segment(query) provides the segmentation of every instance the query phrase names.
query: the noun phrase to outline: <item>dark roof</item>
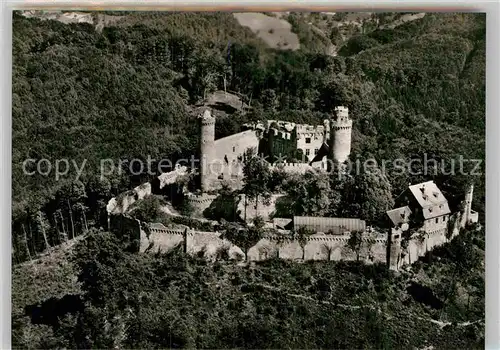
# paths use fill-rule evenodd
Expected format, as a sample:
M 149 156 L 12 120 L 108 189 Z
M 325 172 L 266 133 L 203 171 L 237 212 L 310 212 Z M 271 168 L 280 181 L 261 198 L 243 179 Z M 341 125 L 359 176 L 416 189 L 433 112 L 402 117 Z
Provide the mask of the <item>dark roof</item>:
M 322 161 L 323 157 L 328 155 L 329 151 L 329 147 L 327 143 L 323 143 L 322 145 L 311 162 L 309 163 L 311 164 L 313 163 Z
M 321 217 L 299 216 L 294 216 L 293 221 L 294 226 L 294 230 L 298 230 L 301 227 L 306 227 L 314 230 L 318 232 L 325 232 L 333 231 L 334 233 L 341 234 L 345 232 L 352 231 L 365 231 L 366 227 L 366 222 L 363 220 L 355 218 L 341 218 Z
M 288 218 L 274 218 L 273 221 L 275 228 L 281 229 L 285 229 L 291 225 L 289 225 L 292 221 L 292 219 Z

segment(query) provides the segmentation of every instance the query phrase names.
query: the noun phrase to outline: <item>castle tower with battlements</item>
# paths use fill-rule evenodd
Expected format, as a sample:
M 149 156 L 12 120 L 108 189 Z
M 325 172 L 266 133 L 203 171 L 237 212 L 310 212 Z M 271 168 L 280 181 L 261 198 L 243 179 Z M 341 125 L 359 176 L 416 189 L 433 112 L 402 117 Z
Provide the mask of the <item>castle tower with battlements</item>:
M 335 108 L 334 117 L 329 122 L 330 133 L 329 144 L 329 149 L 330 151 L 329 158 L 339 163 L 345 162 L 349 157 L 351 150 L 352 119 L 349 118 L 349 112 L 347 107 L 341 106 Z
M 473 219 L 473 212 L 472 207 L 473 195 L 474 185 L 470 184 L 465 194 L 465 209 L 465 222 L 466 224 L 471 222 L 478 221 Z
M 209 191 L 216 176 L 211 170 L 211 166 L 215 159 L 215 117 L 212 116 L 210 110 L 206 109 L 203 114 L 199 116 L 200 130 L 199 158 L 200 164 L 200 183 L 201 191 L 204 192 Z

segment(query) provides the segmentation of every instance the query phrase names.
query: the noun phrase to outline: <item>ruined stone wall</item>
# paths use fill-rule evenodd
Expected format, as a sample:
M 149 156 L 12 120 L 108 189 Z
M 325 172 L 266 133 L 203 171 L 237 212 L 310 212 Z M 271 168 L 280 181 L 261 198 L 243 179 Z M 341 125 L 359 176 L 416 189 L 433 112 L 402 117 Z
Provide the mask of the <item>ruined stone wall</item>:
M 131 205 L 138 200 L 142 199 L 147 196 L 152 194 L 152 187 L 150 183 L 146 183 L 136 187 L 130 191 L 125 192 L 116 197 L 112 198 L 107 205 L 107 212 L 110 214 L 121 214 L 127 212 Z
M 116 197 L 112 198 L 107 205 L 107 209 L 108 215 L 117 215 L 126 213 L 132 204 L 138 200 L 145 198 L 147 196 L 152 194 L 152 186 L 151 182 L 147 182 L 136 187 L 133 190 L 125 192 Z M 187 167 L 183 166 L 170 172 L 164 173 L 159 176 L 158 177 L 160 189 L 167 185 L 175 182 L 177 178 L 186 174 L 187 174 Z
M 119 237 L 123 242 L 127 243 L 131 243 L 135 246 L 138 251 L 140 251 L 140 246 L 143 242 L 145 238 L 141 223 L 139 220 L 129 217 L 125 215 L 109 215 L 108 220 L 109 230 Z
M 239 259 L 244 255 L 241 249 L 229 241 L 220 237 L 221 232 L 210 232 L 196 231 L 188 229 L 168 228 L 159 223 L 140 223 L 139 220 L 133 219 L 123 215 L 116 215 L 112 220 L 112 232 L 120 236 L 124 236 L 128 232 L 134 232 L 135 236 L 140 238 L 140 243 L 138 252 L 145 253 L 168 252 L 176 248 L 182 249 L 188 253 L 194 255 L 203 252 L 205 257 L 213 261 L 221 249 L 227 249 L 230 258 L 235 259 Z
M 157 223 L 152 224 L 142 223 L 135 219 L 130 218 L 124 215 L 116 215 L 111 219 L 112 232 L 120 236 L 132 235 L 140 240 L 139 253 L 154 252 L 167 252 L 178 247 L 193 255 L 203 253 L 204 257 L 210 260 L 215 260 L 222 250 L 226 250 L 230 259 L 239 260 L 243 259 L 244 253 L 242 249 L 226 239 L 221 238 L 221 232 L 205 232 L 186 229 L 173 229 Z M 356 260 L 358 255 L 355 251 L 348 246 L 349 235 L 343 235 L 335 236 L 318 233 L 308 237 L 303 248 L 300 242 L 291 235 L 287 237 L 283 235 L 267 235 L 248 250 L 248 259 L 253 262 L 277 257 L 282 259 L 301 260 Z M 386 238 L 366 236 L 363 240 L 359 254 L 359 260 L 367 263 L 386 262 L 386 248 L 387 242 Z

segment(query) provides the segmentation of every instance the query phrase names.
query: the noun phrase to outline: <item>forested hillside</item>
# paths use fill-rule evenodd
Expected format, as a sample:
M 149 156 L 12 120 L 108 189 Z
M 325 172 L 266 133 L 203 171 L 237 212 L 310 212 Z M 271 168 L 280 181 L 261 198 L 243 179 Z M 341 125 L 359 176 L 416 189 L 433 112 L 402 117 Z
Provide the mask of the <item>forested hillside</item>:
M 274 259 L 254 265 L 239 266 L 222 258 L 213 264 L 179 251 L 158 255 L 127 253 L 119 239 L 110 233 L 94 232 L 80 242 L 70 254 L 46 257 L 39 261 L 16 266 L 13 275 L 13 347 L 21 349 L 32 348 L 129 348 L 272 349 L 278 348 L 303 349 L 405 349 L 442 348 L 484 349 L 484 232 L 470 231 L 454 239 L 451 243 L 432 252 L 408 272 L 394 273 L 382 265 L 365 265 L 354 262 L 321 261 L 302 263 Z
M 461 155 L 467 159 L 484 159 L 485 97 L 485 16 L 481 14 L 430 14 L 392 29 L 373 30 L 350 37 L 335 58 L 306 48 L 296 51 L 278 51 L 267 48 L 248 28 L 241 27 L 229 13 L 120 13 L 126 16 L 114 26 L 98 31 L 90 24 L 67 24 L 24 17 L 15 12 L 13 32 L 13 245 L 15 262 L 26 260 L 47 248 L 79 234 L 90 226 L 99 225 L 105 204 L 109 198 L 146 180 L 149 176 L 128 176 L 126 167 L 121 176 L 116 173 L 104 181 L 99 178 L 99 165 L 101 159 L 158 159 L 165 157 L 172 159 L 192 154 L 197 142 L 195 118 L 189 108 L 212 92 L 225 87 L 244 95 L 253 108 L 252 112 L 222 121 L 225 130 L 238 130 L 243 122 L 260 119 L 278 119 L 319 124 L 338 104 L 349 106 L 354 122 L 352 158 L 403 159 L 421 158 L 424 153 L 435 159 L 449 162 Z M 71 173 L 56 182 L 55 174 L 26 176 L 22 171 L 23 161 L 29 159 L 68 159 Z M 446 196 L 460 196 L 466 178 L 458 176 L 431 176 L 443 186 Z M 411 182 L 421 181 L 424 177 L 400 174 L 389 177 L 395 197 Z M 481 213 L 484 200 L 483 177 L 476 176 L 475 206 Z M 85 160 L 84 173 L 76 180 L 75 163 L 80 168 Z
M 166 254 L 131 254 L 118 238 L 97 228 L 106 224 L 105 206 L 109 199 L 151 178 L 146 172 L 133 177 L 126 162 L 121 172 L 100 179 L 100 159 L 119 160 L 177 158 L 193 155 L 198 141 L 194 106 L 214 91 L 226 88 L 241 95 L 253 110 L 217 120 L 217 135 L 221 137 L 240 130 L 242 123 L 270 118 L 321 125 L 337 105 L 347 105 L 354 122 L 352 159 L 409 160 L 428 158 L 445 162 L 447 171 L 457 159 L 485 159 L 485 14 L 432 14 L 395 26 L 402 15 L 380 15 L 363 22 L 363 26 L 347 25 L 341 33 L 332 26 L 333 21 L 349 21 L 350 15 L 288 14 L 287 18 L 301 42 L 299 51 L 272 50 L 249 29 L 241 26 L 230 13 L 119 13 L 123 18 L 98 29 L 90 23 L 71 24 L 25 17 L 15 12 L 13 32 L 13 284 L 13 348 L 419 348 L 484 348 L 484 230 L 470 229 L 415 264 L 395 274 L 380 265 L 365 266 L 354 262 L 322 262 L 298 263 L 274 259 L 256 264 L 236 265 L 221 254 L 214 263 L 176 251 Z M 451 202 L 462 197 L 466 183 L 476 183 L 473 207 L 484 221 L 484 176 L 394 173 L 390 165 L 383 184 L 378 177 L 360 176 L 361 186 L 342 194 L 334 204 L 348 214 L 359 202 L 358 191 L 389 203 L 411 184 L 433 178 Z M 287 192 L 301 198 L 288 209 L 313 215 L 328 214 L 327 177 L 304 176 L 288 182 Z M 45 163 L 40 174 L 34 162 L 29 165 L 33 175 L 22 174 L 24 160 L 67 160 L 71 172 L 58 180 Z M 158 213 L 152 197 L 139 208 L 145 216 Z M 324 51 L 332 42 L 338 49 L 336 56 Z M 317 197 L 306 198 L 313 191 Z

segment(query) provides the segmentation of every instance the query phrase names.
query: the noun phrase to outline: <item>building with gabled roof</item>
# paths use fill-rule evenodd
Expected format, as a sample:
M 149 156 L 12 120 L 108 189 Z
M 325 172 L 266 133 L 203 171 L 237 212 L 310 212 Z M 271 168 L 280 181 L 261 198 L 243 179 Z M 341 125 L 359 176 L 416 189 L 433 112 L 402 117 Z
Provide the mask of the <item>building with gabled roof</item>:
M 443 230 L 447 228 L 449 217 L 451 213 L 448 202 L 441 191 L 434 182 L 433 180 L 409 186 L 407 190 L 400 196 L 399 203 L 403 206 L 387 212 L 388 215 L 395 227 L 401 226 L 402 223 L 409 223 L 409 220 L 419 224 L 426 233 L 435 232 L 439 230 Z M 401 221 L 397 216 L 405 213 L 409 213 L 408 218 L 406 222 Z

